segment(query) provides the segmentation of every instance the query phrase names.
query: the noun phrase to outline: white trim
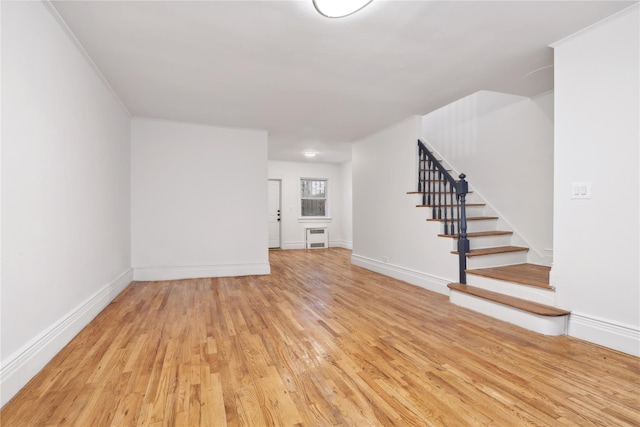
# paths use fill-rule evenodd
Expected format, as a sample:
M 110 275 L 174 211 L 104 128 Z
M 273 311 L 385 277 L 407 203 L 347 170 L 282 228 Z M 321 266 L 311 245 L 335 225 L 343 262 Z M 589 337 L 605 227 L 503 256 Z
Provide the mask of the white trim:
M 109 304 L 113 299 L 129 285 L 133 279 L 133 269 L 130 268 L 113 281 L 105 286 L 34 338 L 18 350 L 3 360 L 0 369 L 0 405 L 4 405 L 66 345 Z
M 283 242 L 281 249 L 284 250 L 302 250 L 306 249 L 304 241 L 291 241 L 289 242 Z M 329 247 L 338 247 L 351 250 L 353 249 L 353 245 L 351 241 L 341 240 L 329 240 Z
M 281 249 L 284 250 L 302 250 L 306 249 L 305 242 L 303 241 L 294 241 L 290 242 L 283 243 Z M 329 247 L 337 247 L 352 250 L 353 246 L 351 241 L 339 240 L 329 240 Z
M 631 12 L 639 6 L 639 2 L 634 4 L 611 15 L 578 31 L 559 40 L 550 44 L 549 47 L 556 48 L 561 45 L 575 38 L 593 30 L 603 25 L 613 21 L 617 19 L 623 15 Z
M 264 133 L 268 135 L 269 131 L 265 129 L 233 126 L 218 125 L 214 124 L 210 124 L 199 122 L 178 120 L 134 115 L 131 120 L 142 121 L 182 125 L 188 125 L 196 127 L 209 128 L 214 128 L 226 130 L 231 130 L 248 131 Z M 282 180 L 282 178 L 268 178 L 268 180 Z
M 278 183 L 278 231 L 278 246 L 270 246 L 271 239 L 270 230 L 269 230 L 267 239 L 268 243 L 269 249 L 278 249 L 282 247 L 282 232 L 283 224 L 281 220 L 282 214 L 282 193 L 283 183 L 282 179 L 276 179 L 268 178 L 268 187 L 271 181 Z M 270 208 L 270 204 L 269 200 L 271 195 L 270 188 L 268 188 L 267 195 L 267 203 L 268 211 L 267 216 L 269 217 L 271 215 Z M 268 223 L 271 224 L 271 222 Z
M 298 222 L 331 222 L 332 220 L 330 213 L 331 213 L 331 204 L 329 198 L 329 178 L 299 177 L 298 184 Z M 325 198 L 311 198 L 309 197 L 305 199 L 325 200 L 325 216 L 302 216 L 302 180 L 311 181 L 325 181 Z
M 298 217 L 298 222 L 301 223 L 328 223 L 332 222 L 332 218 L 330 217 Z M 308 228 L 310 227 L 308 226 L 304 226 Z M 313 228 L 312 225 L 311 228 Z
M 283 242 L 281 246 L 282 250 L 294 250 L 305 249 L 305 241 L 291 241 L 289 242 Z
M 135 281 L 151 281 L 176 280 L 194 278 L 221 277 L 226 277 L 256 275 L 266 275 L 270 274 L 270 264 L 266 263 L 257 263 L 255 264 L 206 265 L 186 266 L 139 267 L 135 267 L 133 276 Z
M 129 118 L 132 118 L 132 114 L 101 71 L 84 47 L 63 18 L 56 9 L 51 0 L 41 0 L 41 1 L 69 38 L 105 86 L 112 95 L 123 110 L 127 114 Z
M 387 276 L 409 283 L 440 294 L 448 295 L 448 291 L 447 284 L 452 282 L 452 280 L 446 279 L 400 266 L 382 262 L 366 257 L 355 254 L 352 254 L 351 260 L 352 264 L 378 273 Z
M 329 247 L 338 247 L 351 250 L 353 249 L 353 246 L 351 241 L 341 240 L 330 240 L 329 245 Z
M 640 327 L 623 324 L 581 313 L 572 312 L 570 316 L 568 334 L 573 337 L 597 344 L 629 354 L 640 357 Z

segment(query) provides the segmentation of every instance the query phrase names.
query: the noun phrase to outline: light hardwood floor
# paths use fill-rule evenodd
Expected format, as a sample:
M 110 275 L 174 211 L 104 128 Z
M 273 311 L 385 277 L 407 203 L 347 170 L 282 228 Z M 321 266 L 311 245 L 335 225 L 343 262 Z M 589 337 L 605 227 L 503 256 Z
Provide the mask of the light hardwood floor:
M 449 304 L 446 297 L 350 265 L 350 251 L 334 249 L 310 251 L 271 251 L 272 275 L 264 276 L 135 283 L 128 287 L 12 400 L 0 411 L 1 426 L 237 426 L 367 426 L 372 425 L 433 426 L 592 426 L 640 425 L 640 359 L 567 337 L 545 337 Z

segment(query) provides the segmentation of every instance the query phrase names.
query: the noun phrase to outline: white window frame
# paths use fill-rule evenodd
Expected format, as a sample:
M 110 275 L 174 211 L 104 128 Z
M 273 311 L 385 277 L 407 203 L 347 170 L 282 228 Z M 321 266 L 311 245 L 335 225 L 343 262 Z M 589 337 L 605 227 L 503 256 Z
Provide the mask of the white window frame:
M 326 222 L 330 222 L 332 219 L 330 215 L 330 200 L 329 196 L 330 192 L 329 190 L 330 182 L 328 178 L 319 178 L 305 177 L 301 177 L 298 181 L 298 214 L 299 212 L 298 222 L 314 222 L 319 223 Z M 302 181 L 325 181 L 325 216 L 302 216 Z

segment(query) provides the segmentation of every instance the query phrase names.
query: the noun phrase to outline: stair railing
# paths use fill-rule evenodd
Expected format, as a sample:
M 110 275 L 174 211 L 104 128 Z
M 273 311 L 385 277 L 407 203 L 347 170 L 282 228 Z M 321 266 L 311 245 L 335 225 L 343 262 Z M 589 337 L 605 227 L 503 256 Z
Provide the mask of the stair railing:
M 418 140 L 419 159 L 418 176 L 418 190 L 422 195 L 422 205 L 430 207 L 432 218 L 443 221 L 445 235 L 457 236 L 457 244 L 459 259 L 459 279 L 460 283 L 466 284 L 466 275 L 467 255 L 469 251 L 469 243 L 467 233 L 466 202 L 466 195 L 468 191 L 468 185 L 465 174 L 459 174 L 460 180 L 455 180 L 450 174 L 427 148 L 422 141 Z

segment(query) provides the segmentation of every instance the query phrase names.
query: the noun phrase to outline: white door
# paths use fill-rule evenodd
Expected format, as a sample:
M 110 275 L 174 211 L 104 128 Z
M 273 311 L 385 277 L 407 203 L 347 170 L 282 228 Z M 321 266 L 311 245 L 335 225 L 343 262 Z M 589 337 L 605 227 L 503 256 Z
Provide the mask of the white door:
M 268 180 L 268 211 L 269 233 L 269 248 L 281 248 L 280 238 L 281 240 L 281 180 Z

